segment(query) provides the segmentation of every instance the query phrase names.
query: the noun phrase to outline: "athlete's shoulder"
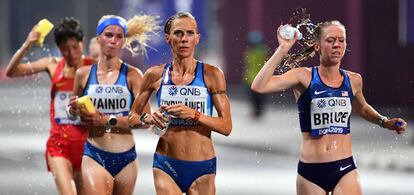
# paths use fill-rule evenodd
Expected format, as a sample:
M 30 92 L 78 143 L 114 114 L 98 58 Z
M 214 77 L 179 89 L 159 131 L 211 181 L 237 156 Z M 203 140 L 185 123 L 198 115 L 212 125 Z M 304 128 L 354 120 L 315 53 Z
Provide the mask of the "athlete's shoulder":
M 360 78 L 362 78 L 362 76 L 358 73 L 352 71 L 346 70 L 344 70 L 347 74 L 349 77 Z
M 297 73 L 308 74 L 312 73 L 312 71 L 313 67 L 296 67 L 298 68 L 294 68 L 289 71 L 291 71 Z
M 211 76 L 215 77 L 220 76 L 224 76 L 224 74 L 221 68 L 217 66 L 205 63 L 204 64 L 204 74 L 207 76 Z
M 92 66 L 81 66 L 83 67 L 79 67 L 76 72 L 76 76 L 79 77 L 83 77 L 87 75 L 89 75 L 89 74 L 91 70 Z
M 137 77 L 142 78 L 143 74 L 141 70 L 137 67 L 127 64 L 126 65 L 128 68 L 128 77 L 136 78 Z
M 44 57 L 39 60 L 43 60 L 53 64 L 57 64 L 63 60 L 64 60 L 63 58 L 55 57 Z
M 363 81 L 362 76 L 358 73 L 356 73 L 351 71 L 345 70 L 345 71 L 348 76 L 354 92 L 355 93 L 360 90 L 362 89 Z
M 166 65 L 167 64 L 159 64 L 161 65 L 156 65 L 149 68 L 145 73 L 145 75 L 152 77 L 160 77 L 162 74 Z
M 36 64 L 43 64 L 50 68 L 56 68 L 60 61 L 59 58 L 55 57 L 45 57 L 41 58 L 31 63 Z
M 299 80 L 304 82 L 308 80 L 312 77 L 312 67 L 296 67 L 298 68 L 294 68 L 283 74 L 285 74 L 289 77 L 296 78 Z
M 155 65 L 151 67 L 145 71 L 144 76 L 143 76 L 145 81 L 151 82 L 155 83 L 157 81 L 162 77 L 166 64 L 162 64 L 158 65 Z
M 362 82 L 362 76 L 358 73 L 352 71 L 346 70 L 345 71 L 346 73 L 352 82 Z

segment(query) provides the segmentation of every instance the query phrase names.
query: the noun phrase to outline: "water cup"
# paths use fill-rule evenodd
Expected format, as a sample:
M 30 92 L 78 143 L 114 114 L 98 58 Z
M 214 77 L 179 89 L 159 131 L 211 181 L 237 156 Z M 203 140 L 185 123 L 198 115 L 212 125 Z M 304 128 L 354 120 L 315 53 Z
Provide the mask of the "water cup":
M 85 110 L 89 112 L 90 113 L 95 113 L 95 109 L 93 104 L 89 96 L 87 95 L 76 99 L 76 105 L 80 107 L 82 106 L 82 109 L 87 109 Z
M 169 112 L 164 111 L 163 115 L 169 119 L 165 124 L 166 127 L 162 128 L 162 129 L 156 126 L 153 127 L 152 130 L 153 133 L 159 136 L 161 136 L 165 134 L 168 128 L 170 123 L 171 117 L 168 113 Z
M 38 45 L 42 47 L 43 45 L 44 40 L 47 35 L 52 29 L 54 26 L 51 22 L 46 19 L 43 19 L 39 21 L 38 26 L 35 31 L 39 32 L 40 34 L 40 36 L 37 42 Z

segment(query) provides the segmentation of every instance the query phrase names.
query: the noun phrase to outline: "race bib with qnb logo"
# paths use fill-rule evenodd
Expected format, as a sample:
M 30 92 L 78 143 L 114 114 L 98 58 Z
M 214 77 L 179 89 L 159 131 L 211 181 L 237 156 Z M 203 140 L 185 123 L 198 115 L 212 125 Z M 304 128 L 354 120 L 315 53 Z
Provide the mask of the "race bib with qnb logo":
M 208 108 L 208 93 L 207 88 L 198 86 L 186 86 L 166 85 L 162 85 L 162 92 L 160 100 L 160 105 L 167 105 L 182 104 L 190 108 L 195 109 L 204 114 L 209 113 Z M 170 120 L 170 125 L 185 125 L 192 126 L 199 125 L 191 120 L 186 120 L 172 117 L 171 122 Z
M 74 125 L 78 125 L 82 122 L 80 122 L 80 117 L 77 117 L 76 120 L 73 120 L 69 119 L 68 114 L 67 116 L 66 108 L 69 103 L 71 94 L 71 92 L 59 91 L 58 90 L 55 94 L 54 101 L 54 107 L 55 117 L 54 117 L 56 124 L 63 125 L 67 125 L 71 124 Z
M 346 97 L 325 97 L 323 98 L 316 98 L 312 99 L 310 108 L 311 114 L 311 136 L 316 137 L 327 134 L 349 134 L 349 119 L 352 109 L 350 98 Z
M 103 113 L 109 114 L 124 113 L 128 114 L 130 110 L 131 101 L 131 95 L 127 87 L 122 85 L 90 85 L 88 91 L 88 95 L 90 96 L 95 108 Z

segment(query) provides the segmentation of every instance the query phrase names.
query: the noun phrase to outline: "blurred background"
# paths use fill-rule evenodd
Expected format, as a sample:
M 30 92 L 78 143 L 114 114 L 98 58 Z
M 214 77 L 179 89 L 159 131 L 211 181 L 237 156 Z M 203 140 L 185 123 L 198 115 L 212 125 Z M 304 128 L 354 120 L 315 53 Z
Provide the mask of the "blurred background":
M 50 80 L 47 74 L 11 79 L 5 76 L 4 70 L 13 53 L 20 47 L 33 27 L 40 19 L 46 18 L 56 25 L 64 16 L 73 16 L 80 21 L 85 34 L 85 53 L 89 52 L 87 48 L 90 38 L 95 36 L 97 21 L 105 14 L 116 14 L 128 19 L 137 14 L 159 15 L 163 27 L 166 18 L 179 11 L 189 11 L 196 17 L 202 39 L 197 49 L 197 58 L 207 63 L 219 66 L 225 72 L 232 109 L 233 131 L 229 137 L 214 135 L 218 159 L 217 194 L 295 194 L 295 178 L 301 138 L 295 101 L 290 90 L 280 93 L 262 95 L 251 92 L 248 87 L 263 63 L 274 51 L 277 46 L 275 34 L 278 26 L 287 23 L 297 10 L 305 8 L 313 23 L 331 20 L 339 20 L 347 27 L 348 51 L 342 64 L 343 68 L 360 73 L 364 79 L 364 94 L 368 102 L 384 115 L 403 118 L 410 124 L 405 135 L 397 135 L 360 119 L 356 114 L 351 119 L 354 153 L 360 172 L 364 194 L 405 195 L 414 194 L 414 135 L 412 125 L 414 121 L 414 0 L 379 1 L 375 0 L 311 0 L 101 0 L 74 0 L 70 1 L 56 0 L 1 0 L 0 5 L 0 23 L 2 27 L 0 34 L 0 194 L 57 194 L 52 176 L 46 171 L 44 152 L 49 129 L 49 106 Z M 145 131 L 135 131 L 137 149 L 140 161 L 139 176 L 135 194 L 155 194 L 152 179 L 151 165 L 157 137 Z M 123 61 L 138 67 L 144 71 L 153 65 L 171 61 L 169 46 L 164 41 L 163 31 L 149 41 L 148 56 L 133 56 L 127 51 L 122 53 Z M 24 60 L 29 61 L 44 56 L 60 56 L 50 33 L 46 38 L 43 49 L 34 45 Z M 303 66 L 313 66 L 319 64 L 316 57 L 303 63 Z

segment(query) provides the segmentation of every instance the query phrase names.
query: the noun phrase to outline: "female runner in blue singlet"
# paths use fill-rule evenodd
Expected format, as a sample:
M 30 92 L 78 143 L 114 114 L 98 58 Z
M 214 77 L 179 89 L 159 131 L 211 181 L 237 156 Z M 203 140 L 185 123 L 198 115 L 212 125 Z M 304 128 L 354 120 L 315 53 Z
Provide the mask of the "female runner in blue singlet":
M 138 69 L 123 62 L 119 57 L 121 50 L 124 46 L 128 47 L 132 39 L 141 40 L 150 32 L 156 28 L 155 21 L 155 17 L 143 16 L 136 16 L 127 22 L 122 17 L 111 15 L 107 15 L 102 17 L 98 23 L 97 30 L 97 41 L 100 46 L 101 52 L 100 58 L 98 63 L 91 66 L 79 69 L 76 74 L 73 92 L 74 96 L 81 96 L 88 95 L 91 99 L 94 105 L 96 113 L 90 113 L 76 105 L 75 97 L 71 101 L 70 113 L 80 113 L 82 121 L 87 125 L 88 137 L 86 141 L 82 165 L 83 194 L 132 194 L 137 176 L 137 155 L 135 149 L 135 144 L 131 130 L 128 125 L 128 114 L 132 105 L 134 98 L 139 92 L 142 80 L 142 72 Z M 145 102 L 145 111 L 150 112 L 149 105 Z
M 195 48 L 199 41 L 200 37 L 194 17 L 189 13 L 177 13 L 167 20 L 164 30 L 167 43 L 171 46 L 173 58 L 171 62 L 150 68 L 144 75 L 140 93 L 134 103 L 130 120 L 131 125 L 139 123 L 154 125 L 158 128 L 166 128 L 166 123 L 171 117 L 166 133 L 160 137 L 154 156 L 153 167 L 154 182 L 157 194 L 215 194 L 216 157 L 211 137 L 212 131 L 228 136 L 232 128 L 229 100 L 226 94 L 226 83 L 222 71 L 217 67 L 198 61 L 194 58 Z M 144 102 L 147 102 L 153 92 L 157 92 L 157 98 L 160 108 L 155 112 L 151 114 L 144 111 Z M 212 113 L 213 106 L 217 109 L 218 116 L 213 118 Z
M 257 75 L 251 87 L 255 91 L 262 93 L 276 92 L 292 88 L 298 105 L 300 124 L 302 135 L 302 144 L 298 167 L 297 186 L 297 194 L 324 195 L 330 192 L 334 194 L 351 194 L 356 195 L 361 194 L 361 187 L 359 181 L 359 177 L 352 154 L 352 147 L 349 120 L 352 109 L 367 121 L 378 124 L 383 127 L 400 133 L 404 132 L 407 124 L 402 118 L 389 119 L 381 115 L 366 102 L 362 89 L 362 77 L 357 73 L 341 69 L 341 62 L 346 50 L 346 38 L 345 27 L 338 21 L 319 23 L 315 33 L 315 44 L 310 48 L 320 55 L 320 65 L 312 68 L 306 68 L 302 67 L 293 69 L 281 75 L 273 76 L 274 71 L 296 41 L 297 33 L 294 39 L 284 39 L 278 34 L 282 26 L 278 28 L 277 37 L 279 46 L 273 55 Z

